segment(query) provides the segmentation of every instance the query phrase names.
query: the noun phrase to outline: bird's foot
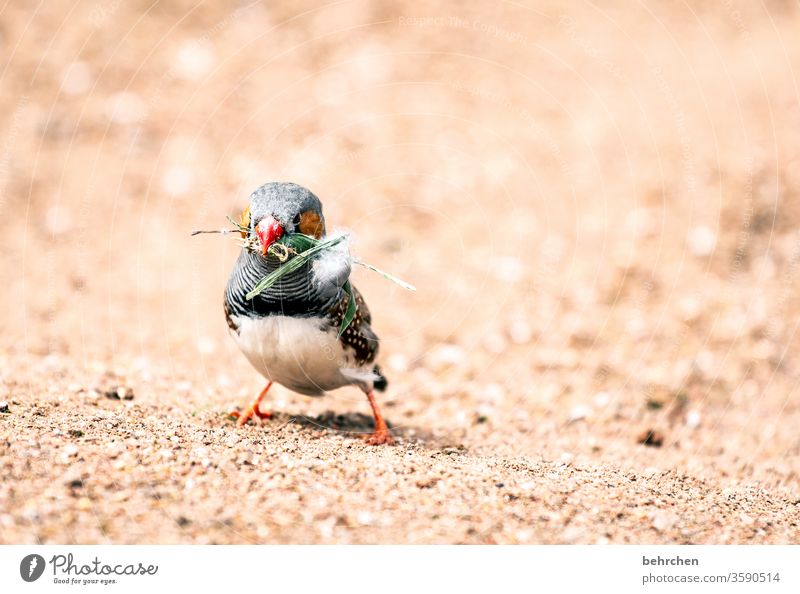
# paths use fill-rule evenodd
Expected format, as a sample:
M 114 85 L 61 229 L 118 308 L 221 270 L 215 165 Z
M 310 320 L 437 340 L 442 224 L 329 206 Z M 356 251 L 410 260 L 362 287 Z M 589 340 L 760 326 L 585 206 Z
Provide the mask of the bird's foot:
M 379 429 L 370 435 L 365 437 L 365 440 L 368 445 L 394 445 L 395 441 L 389 432 L 387 428 L 382 428 L 384 429 Z
M 245 411 L 240 413 L 237 409 L 233 411 L 228 415 L 237 420 L 237 426 L 243 426 L 248 423 L 249 420 L 255 417 L 259 419 L 269 419 L 273 417 L 272 412 L 269 411 L 263 412 L 259 410 L 258 405 L 255 403 L 249 406 Z
M 269 419 L 273 416 L 271 412 L 261 412 L 259 407 L 262 400 L 269 390 L 272 384 L 271 380 L 253 402 L 242 414 L 237 409 L 229 414 L 229 416 L 237 420 L 237 426 L 244 426 L 248 421 L 254 417 L 261 419 Z

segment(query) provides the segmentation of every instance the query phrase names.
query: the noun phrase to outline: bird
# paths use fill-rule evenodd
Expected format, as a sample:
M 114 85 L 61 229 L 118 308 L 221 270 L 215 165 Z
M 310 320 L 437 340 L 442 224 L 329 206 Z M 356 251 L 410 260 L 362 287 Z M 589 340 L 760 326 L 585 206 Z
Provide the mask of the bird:
M 300 394 L 317 397 L 341 387 L 354 386 L 363 391 L 371 408 L 375 425 L 374 432 L 365 438 L 370 445 L 392 445 L 394 440 L 375 398 L 375 391 L 384 391 L 389 383 L 376 362 L 380 341 L 371 326 L 371 313 L 361 293 L 353 286 L 347 291 L 352 262 L 347 252 L 331 249 L 317 254 L 297 270 L 286 274 L 274 285 L 248 300 L 247 295 L 258 281 L 282 264 L 267 251 L 284 235 L 301 233 L 319 240 L 328 237 L 320 198 L 306 188 L 292 182 L 273 182 L 262 185 L 252 193 L 242 214 L 239 228 L 243 239 L 243 247 L 233 267 L 224 293 L 224 312 L 231 336 L 248 361 L 267 381 L 266 386 L 242 413 L 231 413 L 241 427 L 254 418 L 270 418 L 271 413 L 261 411 L 260 405 L 274 382 Z M 343 332 L 339 329 L 352 297 L 356 302 L 355 316 Z

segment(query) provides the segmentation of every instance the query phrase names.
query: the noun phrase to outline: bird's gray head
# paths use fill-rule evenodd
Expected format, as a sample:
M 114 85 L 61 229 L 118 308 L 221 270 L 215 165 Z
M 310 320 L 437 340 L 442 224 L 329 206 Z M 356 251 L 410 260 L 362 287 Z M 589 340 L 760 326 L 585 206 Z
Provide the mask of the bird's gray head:
M 319 239 L 325 235 L 325 225 L 321 202 L 310 190 L 293 183 L 276 182 L 264 184 L 251 194 L 248 206 L 242 214 L 242 226 L 247 228 L 247 235 L 258 237 L 264 255 L 270 246 L 285 233 L 303 233 Z

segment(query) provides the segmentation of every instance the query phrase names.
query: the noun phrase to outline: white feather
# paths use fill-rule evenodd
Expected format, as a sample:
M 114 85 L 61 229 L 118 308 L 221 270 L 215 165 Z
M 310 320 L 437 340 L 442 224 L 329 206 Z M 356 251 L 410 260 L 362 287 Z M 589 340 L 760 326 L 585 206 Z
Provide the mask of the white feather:
M 338 231 L 327 236 L 327 239 L 332 239 L 339 236 L 345 236 L 344 240 L 328 249 L 323 251 L 315 257 L 312 266 L 312 271 L 314 282 L 318 285 L 327 285 L 332 283 L 341 284 L 349 277 L 352 264 L 352 258 L 349 251 L 350 235 L 343 231 Z
M 336 328 L 324 327 L 319 319 L 282 316 L 269 316 L 258 319 L 234 316 L 233 320 L 238 326 L 238 332 L 231 332 L 234 340 L 250 362 L 264 377 L 302 394 L 315 395 L 347 385 L 356 384 L 365 389 L 371 389 L 377 377 L 371 370 L 358 368 L 352 355 L 345 350 L 338 338 Z

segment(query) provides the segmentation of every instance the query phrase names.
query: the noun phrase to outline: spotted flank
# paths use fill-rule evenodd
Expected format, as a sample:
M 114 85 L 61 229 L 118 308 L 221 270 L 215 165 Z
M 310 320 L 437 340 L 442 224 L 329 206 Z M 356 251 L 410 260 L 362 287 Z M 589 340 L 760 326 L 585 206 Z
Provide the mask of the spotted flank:
M 377 354 L 379 341 L 377 337 L 370 327 L 371 317 L 368 307 L 359 291 L 353 286 L 352 293 L 355 298 L 356 308 L 355 316 L 339 338 L 340 342 L 355 353 L 356 362 L 360 365 L 371 363 L 375 360 Z M 346 293 L 331 313 L 331 322 L 336 328 L 340 327 L 348 307 L 350 296 Z
M 346 350 L 353 353 L 357 364 L 361 367 L 367 366 L 375 361 L 379 347 L 379 339 L 370 326 L 372 318 L 368 307 L 360 292 L 352 286 L 352 294 L 355 298 L 356 308 L 355 316 L 344 332 L 339 335 L 339 340 Z M 331 314 L 331 323 L 336 329 L 340 326 L 348 308 L 350 296 L 346 293 Z M 388 382 L 377 365 L 372 365 L 372 372 L 375 377 L 374 388 L 380 391 L 386 390 Z

